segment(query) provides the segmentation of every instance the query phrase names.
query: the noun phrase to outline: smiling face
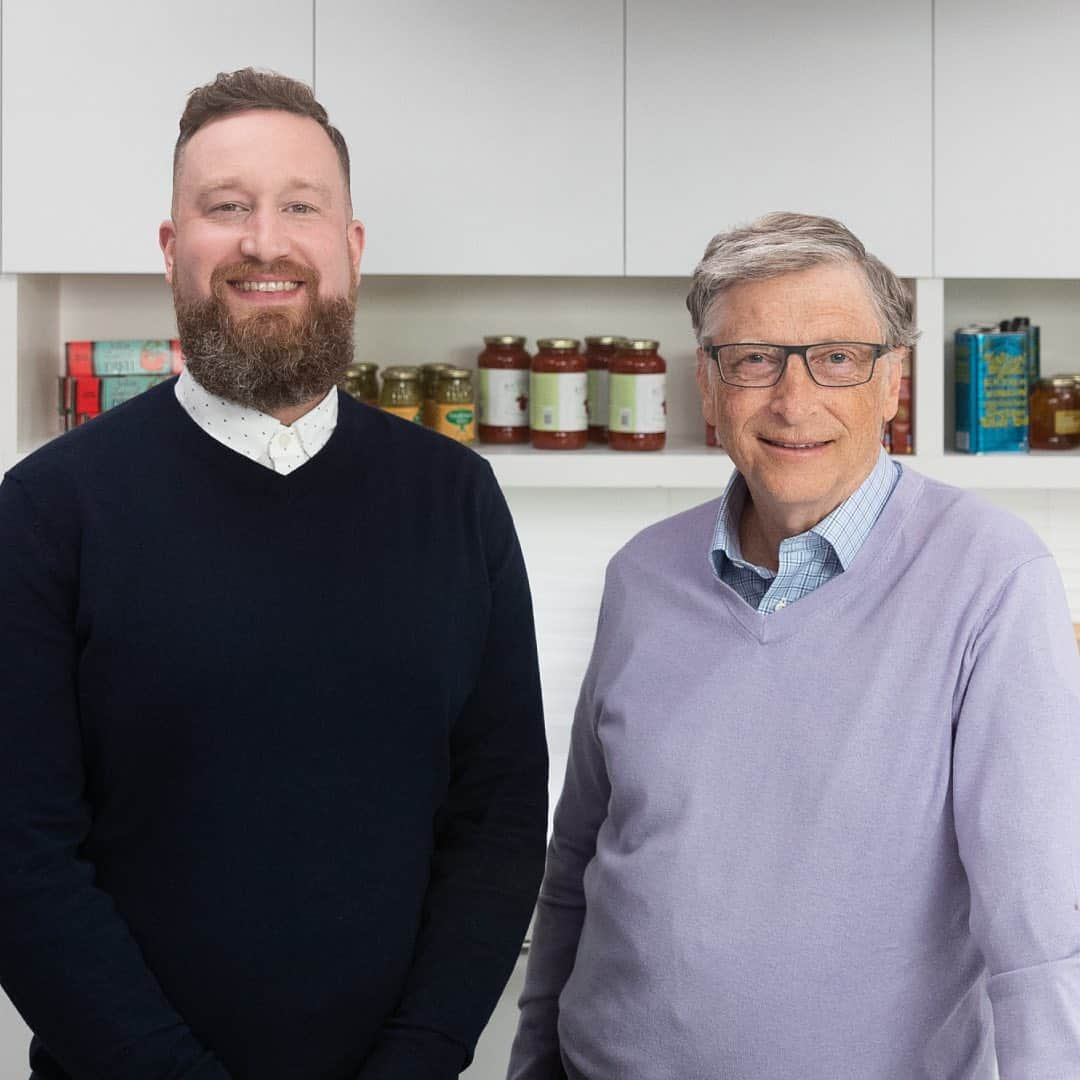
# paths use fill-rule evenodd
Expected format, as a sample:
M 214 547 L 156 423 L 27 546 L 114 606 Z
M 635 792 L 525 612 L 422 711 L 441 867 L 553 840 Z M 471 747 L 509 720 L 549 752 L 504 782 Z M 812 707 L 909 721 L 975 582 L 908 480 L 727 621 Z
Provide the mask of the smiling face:
M 698 350 L 698 381 L 705 419 L 716 426 L 718 439 L 744 478 L 766 535 L 796 535 L 820 521 L 857 489 L 874 467 L 881 445 L 882 425 L 897 412 L 902 347 L 879 359 L 871 382 L 853 387 L 819 387 L 812 381 L 800 356 L 791 356 L 779 384 L 769 388 L 741 388 L 722 383 L 713 360 Z M 719 294 L 703 326 L 705 343 L 758 342 L 804 344 L 834 341 L 884 342 L 882 328 L 861 271 L 852 263 L 826 263 L 806 270 L 739 284 Z
M 210 391 L 265 411 L 322 397 L 351 360 L 352 313 L 364 236 L 362 223 L 351 219 L 350 197 L 336 150 L 322 127 L 311 118 L 277 110 L 258 109 L 230 114 L 197 130 L 183 149 L 174 186 L 173 217 L 159 228 L 167 279 L 173 287 L 180 337 L 190 371 Z
M 160 239 L 165 258 L 167 280 L 184 300 L 210 297 L 214 272 L 232 269 L 225 294 L 229 308 L 240 316 L 268 308 L 292 307 L 310 301 L 313 290 L 326 299 L 351 295 L 358 279 L 363 242 L 363 225 L 351 219 L 349 196 L 336 151 L 323 129 L 313 119 L 277 110 L 255 109 L 228 115 L 198 129 L 182 151 L 175 187 L 172 220 L 162 224 Z M 296 274 L 273 273 L 273 266 L 293 263 Z

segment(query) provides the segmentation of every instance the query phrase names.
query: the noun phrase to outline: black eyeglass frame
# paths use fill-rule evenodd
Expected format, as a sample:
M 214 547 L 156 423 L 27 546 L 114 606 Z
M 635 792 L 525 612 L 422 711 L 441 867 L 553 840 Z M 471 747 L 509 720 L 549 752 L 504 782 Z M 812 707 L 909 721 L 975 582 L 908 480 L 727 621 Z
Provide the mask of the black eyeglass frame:
M 878 360 L 898 347 L 877 343 L 849 341 L 831 341 L 801 345 L 788 345 L 776 343 L 756 342 L 734 342 L 703 346 L 703 350 L 713 359 L 721 380 L 727 385 L 742 389 L 768 388 L 777 385 L 784 376 L 789 358 L 793 355 L 800 355 L 810 379 L 815 385 L 825 388 L 845 388 L 864 385 L 872 380 Z M 815 377 L 806 355 L 807 351 L 824 346 L 840 346 L 843 345 L 859 345 L 873 349 L 869 373 L 866 378 L 858 382 L 842 383 L 822 383 Z M 764 348 L 783 350 L 784 355 L 775 379 L 771 383 L 753 384 L 736 383 L 725 378 L 720 364 L 719 353 L 721 348 L 736 346 L 758 346 Z

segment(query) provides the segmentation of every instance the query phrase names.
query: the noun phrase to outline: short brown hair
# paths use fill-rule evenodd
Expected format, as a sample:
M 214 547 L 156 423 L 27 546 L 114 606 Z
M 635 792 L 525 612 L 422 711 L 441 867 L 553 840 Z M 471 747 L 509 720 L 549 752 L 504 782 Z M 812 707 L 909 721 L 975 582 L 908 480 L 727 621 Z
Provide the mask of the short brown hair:
M 174 149 L 173 166 L 173 181 L 175 186 L 182 150 L 198 130 L 212 121 L 231 114 L 256 109 L 268 109 L 288 112 L 313 119 L 323 128 L 337 152 L 348 191 L 350 186 L 350 164 L 348 148 L 341 132 L 329 123 L 327 111 L 317 100 L 307 84 L 277 73 L 249 67 L 235 71 L 219 73 L 213 81 L 195 89 L 189 94 L 185 108 L 179 122 L 179 135 Z

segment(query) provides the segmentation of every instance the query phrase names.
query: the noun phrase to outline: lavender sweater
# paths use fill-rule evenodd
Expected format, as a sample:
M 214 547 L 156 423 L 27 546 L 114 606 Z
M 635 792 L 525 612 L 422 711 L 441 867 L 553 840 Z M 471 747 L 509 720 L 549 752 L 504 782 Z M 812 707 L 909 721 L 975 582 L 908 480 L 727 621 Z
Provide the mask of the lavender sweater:
M 718 506 L 711 502 L 647 529 L 615 556 L 609 567 L 593 656 L 581 691 L 563 795 L 556 814 L 509 1076 L 518 1080 L 886 1080 L 990 1080 L 996 1044 L 1002 1080 L 1077 1080 L 1080 1068 L 1080 669 L 1059 574 L 1045 547 L 1022 522 L 973 496 L 906 471 L 850 569 L 781 612 L 760 615 L 711 574 L 707 552 Z

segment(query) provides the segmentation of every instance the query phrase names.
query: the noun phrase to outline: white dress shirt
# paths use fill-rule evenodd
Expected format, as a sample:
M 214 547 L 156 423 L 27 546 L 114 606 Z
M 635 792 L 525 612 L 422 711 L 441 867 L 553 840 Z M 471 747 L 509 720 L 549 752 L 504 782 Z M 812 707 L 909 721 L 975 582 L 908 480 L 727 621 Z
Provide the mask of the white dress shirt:
M 337 388 L 332 388 L 318 405 L 291 425 L 285 425 L 272 416 L 213 395 L 200 385 L 188 370 L 184 368 L 175 386 L 177 400 L 192 419 L 209 435 L 224 445 L 281 475 L 289 474 L 315 456 L 325 445 L 336 427 L 338 412 Z

